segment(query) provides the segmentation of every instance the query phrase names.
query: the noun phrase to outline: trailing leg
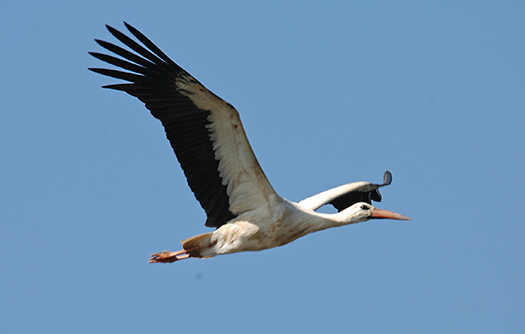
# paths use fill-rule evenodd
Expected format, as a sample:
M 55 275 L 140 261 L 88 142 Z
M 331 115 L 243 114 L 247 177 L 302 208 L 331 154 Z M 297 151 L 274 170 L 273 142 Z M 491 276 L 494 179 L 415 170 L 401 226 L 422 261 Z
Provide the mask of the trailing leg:
M 189 238 L 182 241 L 183 249 L 179 251 L 173 252 L 165 251 L 158 253 L 152 254 L 149 263 L 171 263 L 180 260 L 192 257 L 194 258 L 211 257 L 217 255 L 211 250 L 215 244 L 211 241 L 212 232 L 210 232 Z
M 152 254 L 149 263 L 171 263 L 180 260 L 185 259 L 190 257 L 189 251 L 184 249 L 179 251 L 175 252 L 164 251 L 159 253 Z

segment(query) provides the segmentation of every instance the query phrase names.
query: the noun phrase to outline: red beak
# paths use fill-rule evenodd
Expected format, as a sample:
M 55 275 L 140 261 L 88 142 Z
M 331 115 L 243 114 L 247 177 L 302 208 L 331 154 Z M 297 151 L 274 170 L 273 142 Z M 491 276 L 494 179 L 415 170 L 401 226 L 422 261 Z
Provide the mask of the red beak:
M 405 220 L 410 220 L 412 219 L 408 217 L 394 212 L 389 211 L 376 208 L 372 211 L 371 217 L 370 215 L 371 218 L 380 219 L 386 219 Z

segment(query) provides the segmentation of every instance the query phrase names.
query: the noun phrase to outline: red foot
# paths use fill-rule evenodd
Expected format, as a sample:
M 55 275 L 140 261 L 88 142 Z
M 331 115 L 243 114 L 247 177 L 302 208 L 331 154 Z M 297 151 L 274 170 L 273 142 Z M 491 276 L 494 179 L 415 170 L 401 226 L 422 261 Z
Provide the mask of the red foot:
M 151 256 L 149 263 L 170 263 L 190 257 L 189 253 L 185 250 L 181 250 L 181 251 L 174 252 L 164 251 L 159 253 L 153 254 Z

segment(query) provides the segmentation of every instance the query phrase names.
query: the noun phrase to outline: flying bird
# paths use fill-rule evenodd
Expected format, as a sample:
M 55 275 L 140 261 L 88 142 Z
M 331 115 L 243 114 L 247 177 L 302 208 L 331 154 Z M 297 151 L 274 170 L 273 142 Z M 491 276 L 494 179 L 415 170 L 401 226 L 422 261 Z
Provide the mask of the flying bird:
M 279 196 L 266 177 L 253 152 L 245 133 L 239 114 L 235 108 L 207 89 L 197 80 L 174 62 L 144 35 L 128 24 L 123 23 L 138 42 L 106 24 L 110 33 L 125 45 L 128 49 L 100 40 L 95 40 L 99 45 L 121 58 L 90 51 L 92 56 L 121 69 L 89 68 L 94 72 L 125 81 L 121 83 L 108 85 L 102 87 L 126 92 L 142 101 L 153 116 L 161 121 L 169 141 L 183 170 L 192 191 L 207 215 L 205 225 L 216 229 L 212 232 L 202 234 L 182 240 L 182 250 L 174 252 L 165 251 L 151 255 L 149 263 L 166 263 L 188 258 L 209 258 L 219 255 L 247 251 L 258 251 L 284 245 L 310 233 L 330 228 L 381 218 L 401 220 L 410 220 L 407 216 L 373 207 L 372 201 L 381 201 L 380 187 L 391 184 L 392 176 L 389 171 L 385 172 L 383 183 L 357 182 L 346 184 L 323 192 L 296 203 Z M 333 214 L 317 212 L 320 207 L 327 204 L 333 205 L 339 212 Z

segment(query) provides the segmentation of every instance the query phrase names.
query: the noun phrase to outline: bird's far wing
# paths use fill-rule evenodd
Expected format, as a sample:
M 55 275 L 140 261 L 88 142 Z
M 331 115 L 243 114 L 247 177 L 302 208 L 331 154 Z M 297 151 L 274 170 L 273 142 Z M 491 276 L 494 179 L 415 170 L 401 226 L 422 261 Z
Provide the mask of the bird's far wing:
M 387 170 L 384 175 L 383 184 L 373 184 L 369 182 L 357 182 L 351 183 L 334 188 L 305 199 L 299 202 L 299 205 L 307 209 L 316 210 L 322 206 L 328 204 L 332 204 L 339 212 L 358 202 L 365 202 L 371 204 L 372 200 L 380 202 L 382 198 L 378 188 L 391 184 L 392 178 L 392 174 Z
M 266 203 L 269 196 L 276 194 L 258 163 L 246 136 L 238 113 L 235 108 L 208 90 L 187 72 L 176 64 L 145 36 L 133 27 L 125 23 L 126 27 L 145 47 L 110 26 L 106 26 L 111 34 L 133 51 L 128 50 L 107 42 L 96 40 L 99 45 L 121 57 L 121 58 L 94 52 L 89 53 L 95 57 L 127 71 L 96 68 L 89 68 L 95 72 L 128 82 L 109 85 L 103 87 L 123 91 L 141 100 L 154 117 L 160 120 L 191 188 L 207 215 L 206 226 L 219 227 L 243 212 L 253 210 Z

